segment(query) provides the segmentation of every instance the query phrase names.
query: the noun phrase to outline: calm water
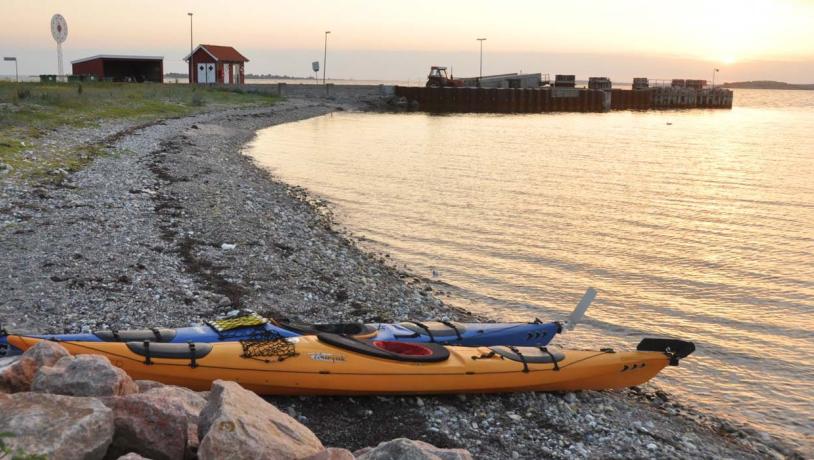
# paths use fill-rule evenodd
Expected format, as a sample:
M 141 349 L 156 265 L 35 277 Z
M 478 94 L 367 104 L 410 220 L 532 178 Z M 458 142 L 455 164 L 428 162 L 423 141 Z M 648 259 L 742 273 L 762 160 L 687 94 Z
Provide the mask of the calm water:
M 542 115 L 456 115 L 340 113 L 263 130 L 247 152 L 281 178 L 331 200 L 344 226 L 368 238 L 374 250 L 385 252 L 412 271 L 451 284 L 452 302 L 497 320 L 563 319 L 589 285 L 600 292 L 581 329 L 562 338 L 564 342 L 585 347 L 611 346 L 633 348 L 642 336 L 671 335 L 696 341 L 699 351 L 678 368 L 667 369 L 656 381 L 693 405 L 746 422 L 794 444 L 810 454 L 814 450 L 814 148 L 814 92 L 736 91 L 734 110 Z

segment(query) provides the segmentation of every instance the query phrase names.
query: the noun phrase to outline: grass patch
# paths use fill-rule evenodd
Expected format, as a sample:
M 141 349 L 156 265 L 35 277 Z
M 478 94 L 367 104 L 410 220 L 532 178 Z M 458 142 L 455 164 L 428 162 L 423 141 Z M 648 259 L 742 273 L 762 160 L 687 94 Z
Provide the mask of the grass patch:
M 0 82 L 0 162 L 13 168 L 12 174 L 21 177 L 43 177 L 44 172 L 62 169 L 70 172 L 82 167 L 100 153 L 97 147 L 90 146 L 58 152 L 38 150 L 37 141 L 50 130 L 65 126 L 81 128 L 96 125 L 101 120 L 129 120 L 144 122 L 222 108 L 272 104 L 278 99 L 273 96 L 230 89 L 177 84 L 95 83 L 70 84 L 58 83 L 24 83 Z M 5 166 L 0 164 L 0 175 Z

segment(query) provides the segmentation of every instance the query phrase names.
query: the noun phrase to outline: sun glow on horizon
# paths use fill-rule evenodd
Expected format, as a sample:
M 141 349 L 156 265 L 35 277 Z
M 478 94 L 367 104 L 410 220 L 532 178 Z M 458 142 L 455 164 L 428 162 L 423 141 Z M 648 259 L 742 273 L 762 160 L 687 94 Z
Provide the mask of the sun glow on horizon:
M 500 73 L 525 69 L 615 73 L 628 78 L 630 73 L 674 74 L 696 64 L 701 68 L 724 66 L 757 69 L 767 78 L 811 79 L 809 70 L 814 62 L 814 0 L 682 0 L 680 9 L 668 0 L 628 0 L 621 2 L 586 0 L 578 8 L 567 2 L 520 0 L 510 8 L 500 2 L 453 0 L 437 2 L 406 0 L 344 0 L 340 2 L 301 0 L 279 9 L 266 0 L 241 0 L 241 7 L 225 10 L 217 0 L 141 0 L 137 3 L 120 0 L 2 0 L 2 11 L 10 20 L 0 30 L 0 52 L 24 56 L 24 73 L 46 73 L 53 63 L 53 43 L 49 31 L 49 17 L 56 11 L 66 16 L 71 33 L 65 46 L 66 60 L 97 54 L 166 55 L 167 69 L 182 70 L 186 68 L 181 59 L 188 51 L 190 35 L 189 11 L 194 11 L 194 42 L 224 43 L 251 54 L 253 72 L 308 74 L 311 62 L 323 55 L 323 31 L 332 29 L 327 52 L 352 56 L 331 64 L 336 76 L 376 76 L 387 78 L 424 75 L 427 62 L 441 59 L 468 75 L 479 69 L 477 37 L 489 37 L 484 44 L 484 71 Z M 778 72 L 778 61 L 786 66 Z

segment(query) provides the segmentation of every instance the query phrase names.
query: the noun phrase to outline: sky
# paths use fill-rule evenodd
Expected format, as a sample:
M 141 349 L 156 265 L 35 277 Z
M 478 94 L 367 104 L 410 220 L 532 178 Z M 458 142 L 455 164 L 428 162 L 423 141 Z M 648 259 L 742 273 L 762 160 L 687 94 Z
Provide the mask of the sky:
M 447 65 L 459 77 L 479 74 L 479 44 L 476 38 L 484 37 L 484 74 L 531 72 L 576 74 L 579 79 L 605 75 L 616 81 L 630 81 L 634 77 L 711 79 L 714 68 L 718 68 L 717 81 L 772 79 L 800 83 L 814 83 L 814 0 L 644 0 L 558 2 L 554 1 L 408 0 L 304 0 L 292 1 L 260 0 L 69 0 L 0 0 L 0 56 L 17 56 L 21 74 L 57 73 L 56 45 L 50 34 L 50 17 L 58 12 L 67 18 L 69 36 L 63 47 L 65 68 L 70 70 L 70 61 L 97 54 L 163 55 L 165 72 L 186 72 L 183 58 L 190 50 L 190 24 L 188 12 L 193 12 L 193 43 L 232 45 L 250 59 L 245 72 L 310 76 L 311 61 L 322 61 L 325 33 L 328 29 L 328 78 L 339 78 L 422 81 L 431 65 Z M 13 63 L 0 61 L 0 74 L 14 74 Z

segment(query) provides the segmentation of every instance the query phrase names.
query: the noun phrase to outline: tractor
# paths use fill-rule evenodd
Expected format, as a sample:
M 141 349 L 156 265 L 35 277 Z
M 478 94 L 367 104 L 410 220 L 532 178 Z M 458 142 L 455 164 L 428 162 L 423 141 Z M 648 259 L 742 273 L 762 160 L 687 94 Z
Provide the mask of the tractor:
M 455 79 L 451 76 L 447 77 L 446 67 L 436 66 L 432 66 L 427 80 L 426 87 L 460 87 L 464 86 L 463 80 Z

